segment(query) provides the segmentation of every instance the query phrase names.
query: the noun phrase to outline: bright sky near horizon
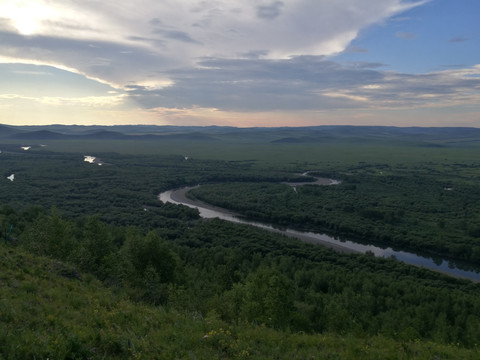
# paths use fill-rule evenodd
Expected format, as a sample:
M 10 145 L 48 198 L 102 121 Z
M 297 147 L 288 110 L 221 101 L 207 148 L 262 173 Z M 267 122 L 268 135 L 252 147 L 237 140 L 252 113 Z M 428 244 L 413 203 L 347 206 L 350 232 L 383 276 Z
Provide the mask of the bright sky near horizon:
M 480 0 L 135 0 L 0 0 L 0 123 L 16 125 L 81 124 L 111 125 L 118 124 L 265 126 L 298 126 L 336 124 L 415 126 L 480 126 Z

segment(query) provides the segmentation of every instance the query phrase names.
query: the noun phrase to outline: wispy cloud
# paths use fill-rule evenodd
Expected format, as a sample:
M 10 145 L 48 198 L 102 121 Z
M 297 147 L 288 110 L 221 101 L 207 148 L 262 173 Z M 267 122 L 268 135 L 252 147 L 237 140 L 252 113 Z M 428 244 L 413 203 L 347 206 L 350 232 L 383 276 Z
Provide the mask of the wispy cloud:
M 469 38 L 465 37 L 453 37 L 449 39 L 448 42 L 453 43 L 460 43 L 465 42 L 470 40 Z
M 12 73 L 23 75 L 42 76 L 49 76 L 53 75 L 49 72 L 45 71 L 26 70 L 25 70 L 16 70 Z
M 70 97 L 58 97 L 44 96 L 40 97 L 26 96 L 19 94 L 0 94 L 0 104 L 2 100 L 14 100 L 26 103 L 36 103 L 46 105 L 62 106 L 67 107 L 74 106 L 100 108 L 113 108 L 117 107 L 125 102 L 126 94 L 121 94 L 114 96 L 92 96 L 72 98 Z
M 281 13 L 282 7 L 284 7 L 284 2 L 280 1 L 275 1 L 270 4 L 266 5 L 259 5 L 257 8 L 257 16 L 264 19 L 274 19 L 278 17 Z
M 411 32 L 399 32 L 395 33 L 395 36 L 402 39 L 407 40 L 412 40 L 416 38 L 418 36 L 415 33 Z
M 203 60 L 201 68 L 177 70 L 171 74 L 173 82 L 168 87 L 152 90 L 142 86 L 131 86 L 128 92 L 145 109 L 158 107 L 177 108 L 216 108 L 223 111 L 264 111 L 309 109 L 314 110 L 356 108 L 403 108 L 435 106 L 441 103 L 450 105 L 467 101 L 480 101 L 480 68 L 460 69 L 414 75 L 383 71 L 375 64 L 364 63 L 341 65 L 320 57 L 297 57 L 286 60 L 224 60 L 217 59 Z
M 345 52 L 350 53 L 367 53 L 369 52 L 368 49 L 362 48 L 355 46 L 348 46 L 345 50 Z
M 371 0 L 360 2 L 356 0 L 345 0 L 341 2 L 310 0 L 275 1 L 239 0 L 224 2 L 205 0 L 199 3 L 186 0 L 140 0 L 119 5 L 115 0 L 89 1 L 32 0 L 26 3 L 10 0 L 4 0 L 0 6 L 0 13 L 7 19 L 0 35 L 3 56 L 60 64 L 92 77 L 102 79 L 109 83 L 123 85 L 156 78 L 164 82 L 169 70 L 184 66 L 196 66 L 198 59 L 209 57 L 230 59 L 237 58 L 243 54 L 256 54 L 261 57 L 275 59 L 301 55 L 328 55 L 343 51 L 362 29 L 423 3 L 423 1 L 385 0 Z M 109 63 L 100 64 L 93 59 L 112 59 Z

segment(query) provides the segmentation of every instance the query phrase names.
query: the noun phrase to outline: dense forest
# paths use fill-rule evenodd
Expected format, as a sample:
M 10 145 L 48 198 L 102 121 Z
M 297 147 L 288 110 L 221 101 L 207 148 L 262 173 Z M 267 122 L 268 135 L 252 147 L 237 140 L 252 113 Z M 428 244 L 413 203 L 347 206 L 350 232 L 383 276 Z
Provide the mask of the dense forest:
M 479 261 L 478 192 L 474 185 L 479 173 L 471 149 L 421 148 L 432 156 L 415 160 L 410 147 L 389 148 L 391 161 L 364 161 L 372 155 L 372 148 L 349 144 L 348 153 L 337 146 L 337 157 L 322 158 L 319 151 L 305 160 L 266 159 L 253 161 L 251 150 L 236 158 L 210 157 L 212 149 L 205 145 L 205 152 L 193 157 L 152 152 L 139 155 L 122 151 L 119 143 L 112 143 L 112 152 L 94 152 L 103 165 L 83 161 L 92 152 L 61 151 L 65 143 L 50 142 L 48 147 L 22 151 L 19 144 L 2 144 L 1 158 L 3 173 L 0 189 L 0 224 L 2 228 L 1 265 L 6 271 L 0 282 L 7 290 L 0 303 L 0 358 L 205 358 L 293 358 L 372 358 L 453 358 L 460 353 L 463 358 L 474 358 L 480 338 L 480 285 L 404 264 L 398 261 L 357 254 L 344 254 L 245 225 L 201 219 L 197 210 L 158 201 L 157 194 L 167 189 L 202 183 L 191 195 L 261 220 L 306 229 L 318 229 L 336 234 L 454 258 L 473 264 Z M 305 170 L 312 176 L 325 176 L 342 180 L 337 186 L 304 185 L 293 188 L 283 182 L 305 181 Z M 94 325 L 81 321 L 78 327 L 71 325 L 79 311 L 99 313 Z M 170 345 L 163 342 L 156 320 L 164 323 Z M 66 300 L 61 288 L 77 293 L 77 300 Z M 65 309 L 64 315 L 46 305 L 47 300 Z M 283 349 L 271 345 L 280 337 L 287 342 Z M 162 345 L 155 350 L 147 335 Z M 279 145 L 283 149 L 291 154 L 291 145 Z M 39 331 L 46 333 L 41 340 L 35 333 Z M 55 341 L 63 345 L 55 351 Z M 117 312 L 126 313 L 121 320 Z
M 467 348 L 458 343 L 446 344 L 418 339 L 409 340 L 409 336 L 394 339 L 383 335 L 368 336 L 330 332 L 315 333 L 295 332 L 277 329 L 244 321 L 235 323 L 221 320 L 214 311 L 206 314 L 177 310 L 170 306 L 149 304 L 132 300 L 123 292 L 102 283 L 89 273 L 80 273 L 70 264 L 26 253 L 19 248 L 0 244 L 0 265 L 2 293 L 0 300 L 0 358 L 5 359 L 185 359 L 356 359 L 478 359 L 477 347 Z
M 328 173 L 327 175 L 341 180 L 341 184 L 330 186 L 318 186 L 308 185 L 292 187 L 284 184 L 256 182 L 240 182 L 205 185 L 191 190 L 190 194 L 196 198 L 232 210 L 249 218 L 261 220 L 280 225 L 327 232 L 349 238 L 446 257 L 473 264 L 480 263 L 480 228 L 478 224 L 480 191 L 473 178 L 465 174 L 478 168 L 478 164 L 458 164 L 438 170 L 439 164 L 415 168 L 399 167 L 393 168 L 385 164 L 378 164 L 352 169 L 346 169 L 347 173 Z
M 195 222 L 189 226 L 164 234 L 161 229 L 144 233 L 133 227 L 122 228 L 104 223 L 94 217 L 66 220 L 55 211 L 49 213 L 34 207 L 19 213 L 3 207 L 2 216 L 4 223 L 13 223 L 20 231 L 14 245 L 35 254 L 49 257 L 70 265 L 61 269 L 63 276 L 80 279 L 83 273 L 90 273 L 115 291 L 123 292 L 134 301 L 163 306 L 190 313 L 215 314 L 225 322 L 235 324 L 246 322 L 294 332 L 319 333 L 325 332 L 361 336 L 381 336 L 406 341 L 433 341 L 445 344 L 458 343 L 466 347 L 475 347 L 480 336 L 480 290 L 477 285 L 406 265 L 394 260 L 357 255 L 341 255 L 317 246 L 306 244 L 252 228 L 216 220 Z

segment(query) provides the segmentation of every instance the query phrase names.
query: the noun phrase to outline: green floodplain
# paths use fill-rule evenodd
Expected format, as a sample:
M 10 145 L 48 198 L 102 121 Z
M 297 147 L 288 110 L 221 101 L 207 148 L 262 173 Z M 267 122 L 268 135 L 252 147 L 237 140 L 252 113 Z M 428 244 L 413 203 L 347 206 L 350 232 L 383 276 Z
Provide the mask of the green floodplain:
M 249 226 L 199 218 L 198 210 L 158 201 L 157 194 L 166 190 L 202 183 L 188 195 L 270 224 L 318 232 L 443 259 L 474 272 L 480 264 L 480 133 L 475 129 L 444 129 L 357 127 L 278 128 L 274 129 L 120 127 L 113 129 L 72 127 L 26 128 L 0 127 L 0 184 L 2 240 L 0 247 L 0 359 L 102 359 L 106 358 L 171 359 L 243 358 L 262 359 L 477 359 L 480 340 L 480 284 L 387 259 L 359 254 L 343 254 Z M 294 190 L 282 182 L 306 180 L 302 173 L 341 180 L 336 186 L 303 185 Z M 84 162 L 84 156 L 96 157 L 96 163 Z

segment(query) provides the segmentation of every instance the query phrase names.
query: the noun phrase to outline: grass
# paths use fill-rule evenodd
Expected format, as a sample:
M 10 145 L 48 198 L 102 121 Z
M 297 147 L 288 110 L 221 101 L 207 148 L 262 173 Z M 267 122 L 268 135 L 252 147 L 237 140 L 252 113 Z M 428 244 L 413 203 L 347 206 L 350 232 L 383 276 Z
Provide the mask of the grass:
M 114 152 L 120 154 L 141 155 L 145 154 L 156 155 L 173 155 L 188 156 L 193 159 L 235 161 L 255 160 L 260 166 L 267 165 L 285 167 L 295 167 L 307 169 L 317 166 L 322 168 L 337 169 L 361 163 L 387 163 L 391 165 L 406 164 L 423 164 L 427 162 L 448 164 L 458 162 L 467 163 L 476 162 L 480 153 L 480 147 L 473 146 L 426 147 L 411 143 L 359 142 L 347 142 L 343 141 L 323 143 L 273 144 L 268 142 L 216 141 L 210 142 L 179 140 L 157 141 L 111 140 L 106 141 L 96 140 L 76 141 L 78 140 L 58 141 L 44 141 L 47 147 L 31 149 L 35 151 L 48 151 L 72 153 L 83 153 L 87 155 L 95 155 Z
M 214 314 L 182 313 L 170 308 L 154 307 L 132 302 L 123 294 L 106 288 L 91 275 L 69 276 L 74 270 L 70 265 L 32 255 L 2 244 L 0 250 L 0 359 L 217 359 L 457 359 L 478 359 L 477 349 L 464 349 L 455 344 L 443 345 L 431 342 L 424 342 L 399 335 L 398 341 L 378 336 L 366 337 L 359 333 L 357 337 L 336 334 L 312 334 L 282 332 L 256 324 L 231 324 L 223 322 Z

